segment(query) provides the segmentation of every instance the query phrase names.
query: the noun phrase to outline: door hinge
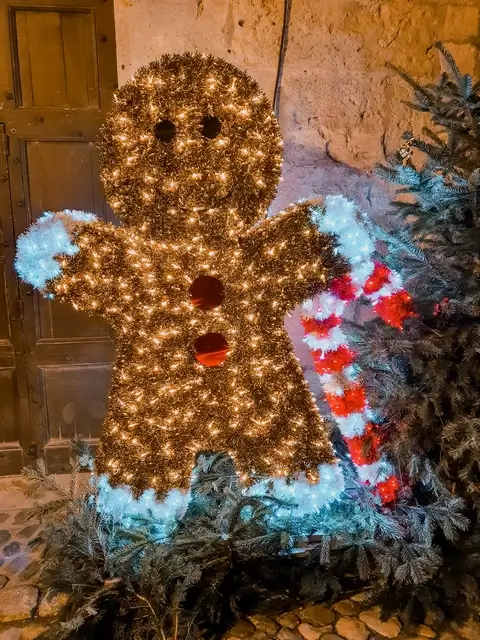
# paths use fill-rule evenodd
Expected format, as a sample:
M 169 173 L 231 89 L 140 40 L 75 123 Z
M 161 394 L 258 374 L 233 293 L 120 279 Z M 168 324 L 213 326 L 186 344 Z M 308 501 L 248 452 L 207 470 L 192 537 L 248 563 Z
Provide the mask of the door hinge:
M 1 134 L 2 153 L 3 155 L 8 156 L 10 155 L 10 148 L 9 135 L 4 133 Z

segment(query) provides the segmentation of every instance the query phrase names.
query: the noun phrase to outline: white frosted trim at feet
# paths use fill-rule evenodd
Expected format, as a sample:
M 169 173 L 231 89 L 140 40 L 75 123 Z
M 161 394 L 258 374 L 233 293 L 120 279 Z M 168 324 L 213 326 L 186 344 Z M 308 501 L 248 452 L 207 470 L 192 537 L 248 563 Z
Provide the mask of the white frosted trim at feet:
M 126 529 L 136 526 L 136 517 L 151 514 L 156 520 L 159 540 L 166 539 L 173 530 L 178 520 L 184 516 L 191 498 L 191 493 L 187 491 L 171 490 L 162 502 L 158 500 L 153 489 L 146 490 L 137 500 L 133 495 L 129 486 L 111 487 L 107 475 L 102 475 L 97 479 L 98 491 L 97 508 L 104 518 L 116 525 Z M 345 488 L 343 471 L 339 463 L 331 465 L 325 464 L 318 467 L 320 478 L 319 483 L 311 484 L 302 474 L 288 481 L 282 478 L 268 478 L 245 489 L 245 496 L 261 496 L 269 495 L 289 504 L 279 506 L 275 515 L 279 518 L 301 517 L 313 513 L 337 500 Z
M 313 513 L 337 500 L 345 488 L 344 474 L 340 465 L 336 463 L 331 465 L 327 464 L 319 465 L 318 470 L 320 478 L 319 482 L 314 484 L 310 483 L 303 474 L 299 475 L 293 480 L 288 480 L 281 478 L 272 478 L 256 483 L 247 489 L 247 495 L 263 495 L 268 494 L 281 500 L 293 503 L 292 507 L 288 508 L 282 507 L 277 510 L 277 517 L 286 517 L 290 515 L 298 517 Z
M 97 509 L 105 519 L 109 519 L 113 523 L 127 529 L 136 525 L 135 517 L 152 514 L 158 521 L 160 539 L 166 538 L 176 524 L 177 520 L 185 514 L 191 496 L 189 491 L 171 490 L 162 501 L 157 500 L 154 489 L 146 490 L 137 500 L 133 495 L 129 486 L 111 487 L 107 475 L 103 475 L 98 478 L 98 490 Z

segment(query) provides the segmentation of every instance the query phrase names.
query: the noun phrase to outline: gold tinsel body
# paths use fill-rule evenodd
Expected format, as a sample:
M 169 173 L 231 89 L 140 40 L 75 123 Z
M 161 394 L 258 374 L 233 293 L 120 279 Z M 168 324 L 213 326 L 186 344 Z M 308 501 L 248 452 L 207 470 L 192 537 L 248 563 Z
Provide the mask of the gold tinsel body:
M 284 328 L 284 314 L 328 285 L 332 278 L 343 274 L 347 267 L 334 251 L 335 238 L 320 233 L 310 220 L 312 206 L 305 202 L 269 219 L 264 213 L 275 192 L 281 164 L 279 128 L 264 95 L 249 77 L 225 62 L 207 56 L 169 56 L 140 70 L 133 81 L 120 90 L 101 139 L 102 174 L 108 199 L 127 226 L 120 228 L 101 222 L 75 225 L 74 237 L 80 252 L 71 258 L 62 258 L 62 275 L 49 283 L 48 290 L 77 308 L 103 316 L 115 328 L 117 355 L 96 470 L 108 473 L 113 484 L 129 483 L 136 494 L 152 486 L 160 496 L 174 487 L 187 489 L 197 453 L 204 451 L 229 451 L 242 475 L 284 476 L 304 472 L 315 480 L 318 465 L 334 461 L 331 443 Z M 189 287 L 201 274 L 216 278 L 223 284 L 224 298 L 218 307 L 206 310 L 192 304 Z M 224 363 L 206 367 L 195 358 L 195 339 L 210 332 L 223 335 L 230 349 Z M 200 132 L 199 124 L 205 116 L 218 118 L 222 131 L 210 139 Z M 175 126 L 174 139 L 159 140 L 157 123 L 167 121 Z

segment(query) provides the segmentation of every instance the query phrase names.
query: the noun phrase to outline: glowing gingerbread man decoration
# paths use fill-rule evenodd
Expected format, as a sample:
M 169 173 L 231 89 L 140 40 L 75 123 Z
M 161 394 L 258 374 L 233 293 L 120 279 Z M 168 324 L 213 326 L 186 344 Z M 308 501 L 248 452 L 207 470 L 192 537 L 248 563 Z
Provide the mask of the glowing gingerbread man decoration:
M 22 278 L 48 294 L 107 320 L 115 330 L 118 349 L 96 470 L 108 473 L 113 484 L 129 483 L 136 494 L 152 486 L 161 496 L 173 487 L 187 488 L 198 451 L 230 451 L 241 474 L 280 477 L 301 473 L 317 481 L 319 465 L 334 462 L 332 446 L 283 325 L 285 313 L 328 286 L 331 280 L 346 273 L 346 261 L 335 251 L 335 235 L 319 231 L 322 209 L 307 201 L 269 219 L 265 212 L 275 193 L 281 170 L 281 138 L 268 100 L 251 78 L 230 64 L 208 55 L 170 55 L 145 67 L 119 90 L 101 135 L 100 154 L 105 192 L 112 207 L 125 226 L 119 228 L 77 211 L 44 214 L 19 241 L 17 268 Z

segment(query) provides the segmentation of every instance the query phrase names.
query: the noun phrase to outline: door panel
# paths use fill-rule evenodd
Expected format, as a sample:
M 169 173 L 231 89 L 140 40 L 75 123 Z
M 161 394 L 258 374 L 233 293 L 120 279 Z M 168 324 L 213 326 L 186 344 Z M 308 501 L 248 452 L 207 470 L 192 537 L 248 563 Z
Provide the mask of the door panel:
M 10 344 L 0 344 L 0 397 L 5 398 L 0 407 L 0 422 L 1 444 L 12 443 L 18 440 L 18 422 L 16 418 L 15 403 L 14 403 L 16 395 L 15 390 L 13 349 Z
M 99 170 L 95 143 L 79 140 L 36 140 L 25 142 L 26 172 L 29 178 L 29 185 L 32 222 L 45 211 L 74 208 L 97 213 L 105 219 L 106 213 L 103 194 L 99 182 Z M 39 319 L 39 338 L 63 338 L 85 336 L 109 336 L 109 328 L 99 320 L 76 311 L 70 306 L 40 297 L 38 301 Z
M 72 197 L 75 202 L 75 207 L 88 211 L 97 211 L 104 217 L 104 200 L 99 181 L 99 170 L 95 145 L 92 141 L 76 140 L 51 140 L 32 140 L 26 141 L 25 146 L 31 203 L 31 214 L 34 219 L 46 210 L 47 205 L 56 210 L 63 208 L 73 208 Z
M 0 68 L 1 88 L 4 98 L 2 115 L 9 138 L 8 174 L 11 205 L 10 227 L 16 238 L 43 212 L 65 208 L 91 211 L 104 219 L 111 219 L 100 184 L 95 139 L 110 103 L 116 80 L 113 0 L 51 0 L 45 3 L 35 0 L 23 2 L 0 0 L 1 11 L 0 22 Z M 50 471 L 65 470 L 69 454 L 69 440 L 76 435 L 96 442 L 105 410 L 113 352 L 113 344 L 108 325 L 57 302 L 45 300 L 24 283 L 18 285 L 17 304 L 21 311 L 22 327 L 20 346 L 14 348 L 14 361 L 23 360 L 24 387 L 27 401 L 22 420 L 16 422 L 16 431 L 0 411 L 0 440 L 7 438 L 23 453 L 23 462 L 28 462 L 28 454 L 45 455 Z M 6 366 L 2 370 L 2 346 L 9 321 L 10 312 L 0 320 L 0 399 L 11 398 L 14 409 L 19 406 L 12 389 L 1 386 L 10 369 Z M 18 384 L 17 366 L 12 380 Z M 13 358 L 5 356 L 5 361 L 10 367 Z M 17 287 L 10 264 L 10 277 Z
M 98 436 L 102 422 L 106 414 L 106 403 L 105 384 L 110 378 L 110 367 L 105 365 L 98 365 L 88 364 L 88 375 L 85 375 L 85 366 L 67 367 L 56 366 L 42 368 L 43 375 L 46 406 L 49 428 L 49 447 L 63 448 L 66 440 L 79 436 L 88 440 L 95 440 Z
M 94 15 L 92 11 L 48 10 L 41 8 L 12 8 L 12 27 L 14 38 L 14 70 L 19 91 L 16 97 L 17 107 L 60 108 L 99 108 L 98 74 L 95 41 Z M 48 67 L 48 76 L 44 73 Z

